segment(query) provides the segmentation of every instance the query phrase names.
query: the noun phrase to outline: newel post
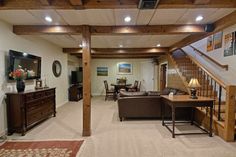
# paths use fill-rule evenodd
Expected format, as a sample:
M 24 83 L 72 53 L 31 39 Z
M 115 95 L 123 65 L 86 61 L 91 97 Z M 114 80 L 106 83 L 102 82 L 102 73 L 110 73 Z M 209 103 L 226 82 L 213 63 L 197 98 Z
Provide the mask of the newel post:
M 224 134 L 224 138 L 225 140 L 231 142 L 229 141 L 234 141 L 234 136 L 235 120 L 235 106 L 236 90 L 236 86 L 231 86 L 231 85 L 226 87 L 226 97 L 225 120 Z

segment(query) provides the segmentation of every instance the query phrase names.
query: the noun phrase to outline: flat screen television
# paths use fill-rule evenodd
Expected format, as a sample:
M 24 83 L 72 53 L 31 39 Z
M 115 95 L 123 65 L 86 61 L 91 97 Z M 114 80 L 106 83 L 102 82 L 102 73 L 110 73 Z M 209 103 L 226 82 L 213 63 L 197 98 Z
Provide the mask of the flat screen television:
M 26 79 L 39 79 L 41 76 L 41 57 L 36 56 L 26 53 L 16 51 L 12 50 L 10 50 L 9 53 L 9 73 L 14 71 L 19 68 L 19 65 L 27 74 Z M 13 79 L 10 75 L 9 78 L 10 80 L 14 80 Z
M 78 67 L 80 68 L 76 71 L 71 71 L 71 84 L 78 84 L 83 82 L 83 74 L 82 67 Z

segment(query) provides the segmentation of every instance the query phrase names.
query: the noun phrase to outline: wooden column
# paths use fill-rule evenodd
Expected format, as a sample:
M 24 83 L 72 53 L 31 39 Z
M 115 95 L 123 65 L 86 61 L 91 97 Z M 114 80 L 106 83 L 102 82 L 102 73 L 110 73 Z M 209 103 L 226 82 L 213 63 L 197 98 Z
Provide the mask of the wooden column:
M 91 64 L 90 66 L 91 58 L 91 40 L 90 27 L 86 25 L 82 26 L 82 46 L 83 44 L 82 53 L 83 71 L 83 136 L 90 136 L 91 134 L 91 75 Z
M 235 107 L 236 90 L 236 86 L 227 86 L 226 89 L 226 97 L 225 120 L 224 135 L 224 139 L 227 141 L 234 141 L 234 136 L 235 120 L 235 111 L 234 113 Z

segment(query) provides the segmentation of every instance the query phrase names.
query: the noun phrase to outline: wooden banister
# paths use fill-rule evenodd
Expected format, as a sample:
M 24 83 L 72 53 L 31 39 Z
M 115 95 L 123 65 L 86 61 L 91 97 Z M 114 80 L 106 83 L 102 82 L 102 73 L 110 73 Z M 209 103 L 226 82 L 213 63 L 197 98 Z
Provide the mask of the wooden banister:
M 200 64 L 200 62 L 193 57 L 189 55 L 182 49 L 179 49 L 186 54 L 187 55 L 188 55 L 191 60 L 199 67 L 208 75 L 220 85 L 221 85 L 225 90 L 227 85 L 223 82 L 225 81 L 223 81 L 217 77 L 212 72 L 208 70 Z
M 223 69 L 225 69 L 227 72 L 228 68 L 228 65 L 223 65 L 218 62 L 207 55 L 196 48 L 194 46 L 190 45 L 189 46 L 196 52 L 197 52 L 202 56 L 203 56 L 214 63 L 215 64 Z

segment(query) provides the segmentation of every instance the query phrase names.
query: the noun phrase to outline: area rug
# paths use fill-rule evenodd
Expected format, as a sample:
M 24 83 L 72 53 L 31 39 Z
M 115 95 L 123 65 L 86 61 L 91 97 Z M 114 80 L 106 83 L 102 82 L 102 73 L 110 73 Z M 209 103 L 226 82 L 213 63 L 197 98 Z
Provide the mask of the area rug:
M 83 140 L 81 141 L 29 141 L 18 142 L 9 141 L 0 146 L 0 157 L 75 157 L 81 146 L 83 142 Z

